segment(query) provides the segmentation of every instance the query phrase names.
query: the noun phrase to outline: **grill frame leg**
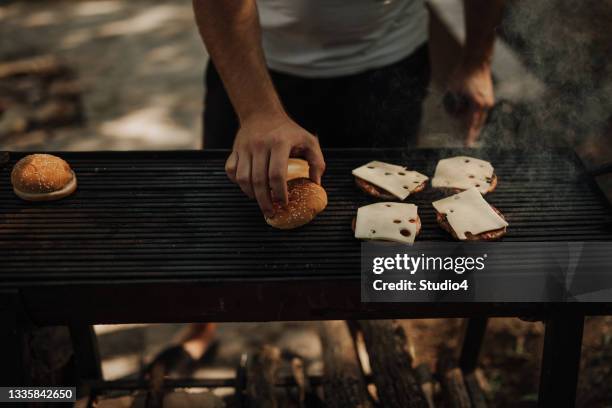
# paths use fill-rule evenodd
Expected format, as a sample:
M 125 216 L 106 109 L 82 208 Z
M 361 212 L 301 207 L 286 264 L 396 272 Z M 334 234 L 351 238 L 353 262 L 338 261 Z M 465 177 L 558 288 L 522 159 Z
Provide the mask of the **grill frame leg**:
M 81 383 L 85 380 L 103 380 L 103 378 L 97 338 L 92 325 L 84 324 L 71 324 L 69 327 L 73 348 L 77 379 Z
M 584 315 L 571 314 L 569 315 L 555 315 L 546 321 L 546 325 L 539 390 L 538 407 L 571 407 L 575 406 L 584 324 Z
M 464 373 L 467 374 L 471 373 L 476 369 L 480 355 L 488 323 L 488 317 L 473 317 L 465 320 L 465 325 L 459 359 L 459 366 Z
M 19 295 L 16 291 L 0 291 L 0 360 L 2 368 L 0 370 L 0 385 L 5 386 L 24 386 L 28 385 L 23 353 L 24 331 Z

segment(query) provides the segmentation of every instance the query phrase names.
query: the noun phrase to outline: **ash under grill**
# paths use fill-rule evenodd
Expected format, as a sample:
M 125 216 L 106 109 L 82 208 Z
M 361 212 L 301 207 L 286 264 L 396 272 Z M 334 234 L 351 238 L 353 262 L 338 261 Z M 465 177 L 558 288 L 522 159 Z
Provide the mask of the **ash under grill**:
M 350 149 L 326 152 L 327 170 L 323 179 L 330 205 L 311 224 L 293 231 L 274 230 L 265 223 L 255 202 L 245 197 L 238 187 L 228 181 L 224 172 L 225 151 L 66 153 L 60 155 L 71 163 L 78 177 L 79 188 L 73 196 L 58 202 L 28 203 L 20 200 L 11 192 L 10 169 L 22 154 L 12 154 L 8 165 L 0 171 L 0 287 L 31 285 L 119 281 L 191 279 L 199 280 L 229 278 L 359 277 L 360 242 L 352 237 L 351 220 L 359 206 L 373 202 L 355 187 L 350 170 L 371 160 L 381 160 L 408 166 L 431 177 L 438 159 L 459 154 L 471 155 L 492 161 L 500 184 L 486 199 L 503 212 L 510 224 L 505 241 L 607 241 L 612 239 L 610 206 L 591 179 L 583 177 L 584 170 L 572 152 L 528 154 L 521 152 L 498 152 L 495 156 L 460 150 L 415 150 L 407 152 Z M 417 240 L 450 240 L 449 236 L 437 225 L 431 202 L 442 195 L 429 188 L 405 200 L 418 205 L 423 227 Z

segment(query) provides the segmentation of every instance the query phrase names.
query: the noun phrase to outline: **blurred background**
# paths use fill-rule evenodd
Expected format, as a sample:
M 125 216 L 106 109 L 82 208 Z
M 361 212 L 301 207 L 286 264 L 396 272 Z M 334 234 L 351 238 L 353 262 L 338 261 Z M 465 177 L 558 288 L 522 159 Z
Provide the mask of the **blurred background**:
M 44 151 L 198 149 L 202 147 L 203 73 L 208 58 L 197 32 L 189 0 L 103 0 L 99 1 L 0 1 L 0 150 Z M 481 139 L 482 148 L 495 149 L 516 145 L 571 144 L 590 168 L 612 161 L 612 29 L 612 0 L 548 0 L 543 1 L 509 0 L 498 35 L 493 64 L 497 101 Z M 493 406 L 528 405 L 536 400 L 544 325 L 515 319 L 492 319 L 481 361 L 481 381 Z M 429 96 L 424 103 L 424 115 L 419 144 L 423 146 L 457 146 L 458 124 L 444 112 L 441 101 L 447 77 L 460 53 L 464 36 L 461 1 L 449 0 L 430 0 L 427 5 L 430 12 L 430 42 L 433 78 Z M 302 355 L 310 373 L 321 372 L 321 351 L 315 323 L 219 324 L 217 352 L 194 372 L 195 377 L 232 377 L 241 354 L 267 342 Z M 170 345 L 185 326 L 181 325 L 96 326 L 106 379 L 133 378 L 161 350 Z M 587 407 L 612 406 L 612 317 L 594 317 L 586 320 L 578 396 L 579 405 Z M 428 319 L 402 322 L 410 338 L 415 362 L 434 366 L 439 350 L 456 348 L 463 327 L 460 319 Z M 604 175 L 596 180 L 612 200 L 612 177 Z
M 207 56 L 198 35 L 189 1 L 37 1 L 9 2 L 0 7 L 0 55 L 4 64 L 0 70 L 0 144 L 7 150 L 99 150 L 166 149 L 196 149 L 201 147 L 200 118 L 202 108 L 203 72 Z M 12 82 L 9 77 L 11 69 L 6 63 L 15 61 L 39 66 L 37 74 L 23 76 Z

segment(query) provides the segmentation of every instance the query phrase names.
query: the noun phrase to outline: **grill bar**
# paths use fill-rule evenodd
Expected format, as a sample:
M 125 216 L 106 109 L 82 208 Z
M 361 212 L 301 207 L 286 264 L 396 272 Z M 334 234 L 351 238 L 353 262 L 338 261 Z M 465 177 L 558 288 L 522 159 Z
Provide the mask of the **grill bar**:
M 400 152 L 388 150 L 327 151 L 328 169 L 323 181 L 329 196 L 329 206 L 313 223 L 296 231 L 277 231 L 265 224 L 255 203 L 245 198 L 238 188 L 228 181 L 223 171 L 226 151 L 61 153 L 75 169 L 79 179 L 77 194 L 59 202 L 47 203 L 26 203 L 14 197 L 10 185 L 10 168 L 22 155 L 12 153 L 9 165 L 0 171 L 0 251 L 2 255 L 0 287 L 85 284 L 113 277 L 113 282 L 140 280 L 160 281 L 247 278 L 278 278 L 307 279 L 318 276 L 358 279 L 360 244 L 352 236 L 350 225 L 357 208 L 372 201 L 355 188 L 350 170 L 373 159 L 400 163 L 431 176 L 439 158 L 465 153 L 491 160 L 499 178 L 499 187 L 486 198 L 504 213 L 510 224 L 506 241 L 609 241 L 612 237 L 610 206 L 590 182 L 583 181 L 584 170 L 572 152 L 559 151 L 534 154 L 514 151 L 478 152 L 447 150 L 419 150 Z M 417 204 L 423 225 L 419 240 L 447 241 L 450 237 L 437 226 L 430 202 L 442 196 L 438 191 L 429 189 L 406 200 Z

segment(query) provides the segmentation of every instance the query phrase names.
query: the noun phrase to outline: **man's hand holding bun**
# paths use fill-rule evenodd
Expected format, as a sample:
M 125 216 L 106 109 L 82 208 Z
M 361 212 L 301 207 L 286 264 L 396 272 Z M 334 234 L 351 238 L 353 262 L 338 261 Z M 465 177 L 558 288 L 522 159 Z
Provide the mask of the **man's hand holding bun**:
M 266 217 L 273 216 L 273 198 L 283 204 L 288 204 L 287 179 L 287 172 L 288 160 L 290 156 L 302 157 L 308 161 L 310 168 L 310 179 L 315 183 L 320 184 L 321 177 L 325 169 L 325 163 L 317 138 L 297 124 L 287 116 L 283 114 L 273 116 L 269 115 L 250 118 L 242 122 L 233 145 L 233 150 L 226 162 L 226 171 L 229 178 L 234 182 L 238 184 L 246 195 L 257 200 L 260 208 Z

